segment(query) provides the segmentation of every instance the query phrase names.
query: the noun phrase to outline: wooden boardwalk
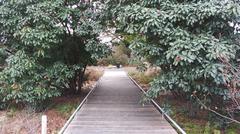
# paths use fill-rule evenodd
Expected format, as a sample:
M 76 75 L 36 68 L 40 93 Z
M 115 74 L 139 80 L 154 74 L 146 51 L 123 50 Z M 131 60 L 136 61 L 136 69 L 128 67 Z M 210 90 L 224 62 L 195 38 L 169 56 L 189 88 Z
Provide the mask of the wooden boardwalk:
M 99 84 L 99 85 L 89 97 L 87 101 L 75 116 L 64 132 L 64 134 L 175 134 L 177 133 L 173 128 L 162 116 L 152 104 L 141 105 L 140 100 L 141 100 L 142 92 L 138 88 L 129 78 L 125 72 L 120 70 L 106 70 Z

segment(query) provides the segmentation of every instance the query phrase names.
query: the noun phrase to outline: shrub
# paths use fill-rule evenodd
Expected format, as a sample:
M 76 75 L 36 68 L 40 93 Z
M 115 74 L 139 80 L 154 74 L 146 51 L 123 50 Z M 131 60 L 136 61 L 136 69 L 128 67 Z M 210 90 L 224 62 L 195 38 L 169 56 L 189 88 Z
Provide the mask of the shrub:
M 205 1 L 199 0 L 169 0 L 165 1 L 157 0 L 148 0 L 130 1 L 124 0 L 119 3 L 114 0 L 107 1 L 109 13 L 112 16 L 113 22 L 118 28 L 119 33 L 130 34 L 136 37 L 130 42 L 130 47 L 134 55 L 141 59 L 147 60 L 148 62 L 161 68 L 161 73 L 151 84 L 151 89 L 147 92 L 147 96 L 153 98 L 158 96 L 161 92 L 168 91 L 180 93 L 186 95 L 188 100 L 192 94 L 199 96 L 200 99 L 204 99 L 208 94 L 210 99 L 214 97 L 214 95 L 219 96 L 223 99 L 229 98 L 229 91 L 225 85 L 223 71 L 224 65 L 218 60 L 220 57 L 224 57 L 236 65 L 236 54 L 239 53 L 238 33 L 238 29 L 229 24 L 231 21 L 234 25 L 238 25 L 240 10 L 239 2 L 232 0 L 225 1 L 223 0 L 209 0 Z M 228 78 L 233 76 L 228 74 Z
M 99 42 L 98 36 L 102 28 L 100 22 L 101 10 L 93 11 L 91 3 L 84 1 L 75 0 L 67 1 L 51 0 L 53 1 L 45 0 L 38 1 L 26 0 L 16 0 L 12 1 L 4 0 L 0 0 L 0 10 L 1 14 L 0 19 L 0 41 L 1 45 L 0 56 L 3 50 L 6 55 L 4 58 L 7 62 L 0 74 L 0 108 L 12 103 L 23 103 L 34 108 L 40 108 L 46 104 L 45 102 L 50 100 L 52 98 L 61 95 L 62 89 L 67 89 L 75 93 L 82 85 L 82 79 L 86 66 L 93 63 L 98 58 L 105 56 L 109 51 L 108 46 Z M 2 64 L 2 56 L 0 59 L 0 64 Z

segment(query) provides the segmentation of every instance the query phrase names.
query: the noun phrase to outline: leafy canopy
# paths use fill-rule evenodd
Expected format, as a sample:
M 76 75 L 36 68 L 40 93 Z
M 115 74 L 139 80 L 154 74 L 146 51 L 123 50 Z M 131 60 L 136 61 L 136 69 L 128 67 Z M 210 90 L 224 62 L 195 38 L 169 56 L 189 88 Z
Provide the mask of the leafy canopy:
M 106 17 L 115 19 L 111 24 L 117 26 L 119 32 L 124 32 L 129 34 L 136 35 L 136 37 L 132 42 L 130 46 L 136 56 L 143 57 L 154 65 L 161 67 L 161 74 L 151 83 L 152 87 L 148 92 L 149 97 L 154 97 L 158 96 L 160 92 L 167 91 L 171 91 L 177 93 L 183 93 L 192 94 L 193 92 L 203 96 L 207 94 L 227 96 L 227 90 L 224 85 L 227 78 L 232 76 L 223 76 L 223 64 L 217 59 L 220 57 L 224 57 L 232 62 L 236 62 L 235 57 L 239 49 L 238 43 L 236 41 L 238 34 L 234 32 L 235 28 L 229 23 L 237 24 L 239 17 L 239 4 L 232 0 L 149 0 L 109 0 L 107 3 L 109 12 Z
M 11 102 L 19 102 L 35 106 L 53 97 L 60 95 L 62 89 L 72 88 L 76 90 L 76 86 L 80 87 L 79 81 L 83 71 L 87 64 L 91 64 L 94 63 L 95 59 L 103 56 L 109 52 L 108 47 L 105 45 L 100 43 L 98 36 L 102 30 L 102 26 L 100 22 L 101 14 L 101 10 L 96 8 L 93 3 L 76 0 L 4 0 L 0 0 L 0 37 L 1 41 L 0 54 L 6 55 L 3 60 L 4 69 L 0 73 L 0 96 L 1 106 Z

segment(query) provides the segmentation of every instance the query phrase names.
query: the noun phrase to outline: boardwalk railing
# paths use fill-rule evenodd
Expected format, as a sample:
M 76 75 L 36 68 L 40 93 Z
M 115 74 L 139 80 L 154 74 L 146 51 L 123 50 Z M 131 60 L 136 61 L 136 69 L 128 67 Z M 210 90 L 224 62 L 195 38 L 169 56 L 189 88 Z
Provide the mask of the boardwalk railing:
M 186 134 L 186 132 L 173 120 L 170 116 L 166 114 L 162 108 L 152 99 L 151 98 L 151 102 L 158 110 L 165 118 L 166 120 L 170 122 L 170 123 L 176 130 L 182 134 Z M 138 88 L 145 94 L 147 93 L 143 90 L 143 89 L 132 77 L 128 75 L 129 77 Z
M 76 114 L 85 103 L 90 95 L 95 89 L 99 84 L 102 78 L 102 76 L 97 82 L 86 96 L 82 101 L 74 112 L 65 124 L 62 128 L 58 133 L 59 134 L 63 134 L 66 129 L 73 119 Z

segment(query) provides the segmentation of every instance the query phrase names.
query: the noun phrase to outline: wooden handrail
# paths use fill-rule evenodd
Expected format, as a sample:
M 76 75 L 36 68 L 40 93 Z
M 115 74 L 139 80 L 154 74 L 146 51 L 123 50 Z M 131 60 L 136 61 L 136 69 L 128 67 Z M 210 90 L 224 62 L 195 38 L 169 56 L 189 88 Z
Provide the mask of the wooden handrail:
M 95 89 L 95 87 L 96 89 L 99 84 L 102 78 L 103 77 L 101 77 L 94 86 L 91 90 L 82 101 L 74 112 L 70 117 L 63 127 L 62 128 L 58 133 L 59 134 L 63 134 L 66 129 L 73 119 L 76 114 L 85 103 L 90 95 Z
M 166 113 L 164 111 L 152 98 L 151 101 L 151 102 L 158 110 L 165 118 L 166 120 L 170 122 L 170 123 L 176 130 L 182 134 L 186 134 L 186 133 L 173 119 Z M 137 87 L 145 94 L 147 93 L 143 90 L 143 89 L 132 77 L 128 75 L 128 76 Z

